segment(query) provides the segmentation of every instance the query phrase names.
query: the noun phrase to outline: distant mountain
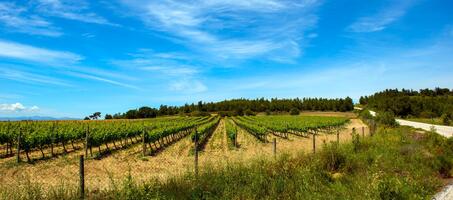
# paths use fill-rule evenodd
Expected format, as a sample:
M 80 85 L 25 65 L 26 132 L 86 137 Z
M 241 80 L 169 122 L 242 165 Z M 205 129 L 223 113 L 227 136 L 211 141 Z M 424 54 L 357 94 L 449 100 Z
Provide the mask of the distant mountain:
M 14 121 L 31 120 L 40 121 L 57 120 L 79 120 L 81 119 L 73 118 L 64 117 L 60 118 L 57 118 L 45 116 L 24 116 L 20 117 L 0 117 L 0 121 Z

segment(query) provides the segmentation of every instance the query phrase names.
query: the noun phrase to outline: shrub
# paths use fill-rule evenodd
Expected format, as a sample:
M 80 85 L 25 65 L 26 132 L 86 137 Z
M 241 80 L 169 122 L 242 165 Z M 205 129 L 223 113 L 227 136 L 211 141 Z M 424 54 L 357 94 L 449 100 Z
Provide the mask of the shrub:
M 451 120 L 452 116 L 450 114 L 446 113 L 444 113 L 441 117 L 442 123 L 445 125 L 450 125 Z
M 253 110 L 248 109 L 245 111 L 245 115 L 248 116 L 254 116 L 257 114 L 252 111 Z
M 290 115 L 299 115 L 300 111 L 296 108 L 292 108 L 290 111 Z
M 195 111 L 191 113 L 191 116 L 199 117 L 202 116 L 210 116 L 210 113 L 209 112 L 201 111 Z
M 395 117 L 393 113 L 391 112 L 382 112 L 377 114 L 376 119 L 377 123 L 378 123 L 384 126 L 392 127 L 396 127 L 398 125 L 395 119 Z
M 360 110 L 359 117 L 365 120 L 369 120 L 373 118 L 373 117 L 369 111 L 370 110 L 365 109 L 361 111 Z

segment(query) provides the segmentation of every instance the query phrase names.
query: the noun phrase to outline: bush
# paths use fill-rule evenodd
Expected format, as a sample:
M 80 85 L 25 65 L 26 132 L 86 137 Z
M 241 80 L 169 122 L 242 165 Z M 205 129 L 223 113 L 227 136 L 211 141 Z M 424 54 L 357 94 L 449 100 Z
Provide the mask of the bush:
M 373 118 L 373 117 L 369 111 L 370 110 L 365 109 L 363 111 L 362 109 L 359 113 L 359 117 L 365 120 L 369 120 Z
M 377 123 L 378 123 L 384 126 L 390 127 L 394 127 L 398 126 L 397 122 L 396 122 L 394 114 L 391 112 L 383 112 L 381 113 L 377 113 L 376 119 Z
M 189 115 L 196 117 L 206 116 L 210 116 L 210 113 L 209 112 L 201 111 L 195 111 L 193 112 Z
M 232 111 L 220 111 L 218 114 L 222 117 L 228 116 L 229 117 L 235 116 L 238 114 L 236 112 Z
M 450 114 L 444 113 L 441 117 L 442 123 L 445 125 L 450 125 L 452 116 Z
M 290 115 L 299 115 L 300 113 L 300 111 L 296 108 L 292 108 L 290 111 Z
M 245 115 L 248 116 L 255 116 L 256 114 L 256 113 L 249 109 L 248 108 L 245 112 Z

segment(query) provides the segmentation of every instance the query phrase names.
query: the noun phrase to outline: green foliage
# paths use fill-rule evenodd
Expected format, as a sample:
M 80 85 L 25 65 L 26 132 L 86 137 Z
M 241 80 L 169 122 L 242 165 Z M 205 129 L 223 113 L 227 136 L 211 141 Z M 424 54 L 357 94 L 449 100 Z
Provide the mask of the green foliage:
M 410 115 L 415 117 L 428 118 L 440 117 L 444 112 L 453 112 L 453 91 L 446 88 L 436 88 L 434 89 L 423 89 L 419 91 L 409 90 L 401 89 L 403 90 L 393 89 L 395 90 L 390 89 L 376 93 L 374 95 L 362 97 L 360 99 L 360 103 L 377 111 L 384 111 L 393 112 L 396 116 L 405 117 Z
M 211 116 L 210 115 L 210 113 L 209 112 L 201 111 L 197 111 L 199 110 L 192 112 L 190 115 L 194 117 Z
M 299 115 L 300 111 L 296 108 L 292 108 L 290 112 L 290 115 Z
M 441 117 L 442 123 L 445 125 L 450 125 L 452 118 L 451 114 L 449 113 L 444 113 Z
M 369 111 L 368 109 L 364 109 L 359 112 L 359 116 L 360 118 L 365 120 L 369 120 L 373 119 L 373 117 Z
M 396 122 L 394 114 L 391 112 L 379 112 L 381 113 L 377 113 L 376 120 L 378 124 L 389 127 L 394 127 L 398 126 L 398 123 Z

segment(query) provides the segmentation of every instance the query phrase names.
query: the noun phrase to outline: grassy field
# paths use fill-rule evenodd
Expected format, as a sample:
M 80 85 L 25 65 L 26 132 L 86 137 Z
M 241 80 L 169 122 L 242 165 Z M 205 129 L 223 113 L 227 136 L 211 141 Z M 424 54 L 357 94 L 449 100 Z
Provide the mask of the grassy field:
M 361 138 L 357 137 L 351 142 L 339 144 L 327 143 L 318 153 L 314 154 L 301 151 L 297 154 L 281 154 L 276 158 L 258 156 L 246 162 L 232 162 L 227 165 L 217 166 L 204 165 L 197 179 L 192 172 L 186 172 L 179 176 L 172 176 L 165 180 L 154 178 L 144 182 L 138 181 L 131 175 L 127 175 L 120 181 L 112 183 L 112 187 L 100 190 L 89 190 L 88 199 L 333 199 L 428 199 L 437 192 L 447 178 L 453 176 L 453 139 L 446 139 L 436 134 L 430 133 L 421 133 L 406 127 L 390 129 L 381 129 L 372 137 Z M 38 199 L 46 197 L 52 199 L 77 199 L 77 193 L 75 185 L 61 185 L 49 188 L 43 188 L 39 185 L 26 183 L 21 187 L 2 187 L 0 193 L 3 199 Z

